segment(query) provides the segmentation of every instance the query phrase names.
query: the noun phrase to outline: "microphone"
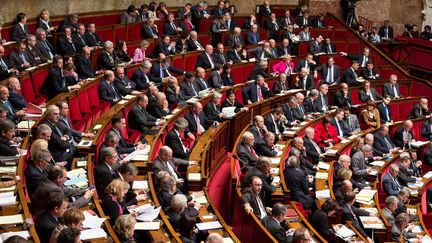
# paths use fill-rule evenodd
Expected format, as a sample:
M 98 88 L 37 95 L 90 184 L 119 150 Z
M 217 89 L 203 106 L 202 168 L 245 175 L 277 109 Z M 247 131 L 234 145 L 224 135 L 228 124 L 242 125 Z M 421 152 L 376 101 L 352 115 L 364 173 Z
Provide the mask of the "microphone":
M 242 171 L 247 167 L 245 166 L 249 163 L 247 163 L 238 157 L 237 154 L 232 154 L 232 157 L 237 160 L 241 162 L 240 166 Z

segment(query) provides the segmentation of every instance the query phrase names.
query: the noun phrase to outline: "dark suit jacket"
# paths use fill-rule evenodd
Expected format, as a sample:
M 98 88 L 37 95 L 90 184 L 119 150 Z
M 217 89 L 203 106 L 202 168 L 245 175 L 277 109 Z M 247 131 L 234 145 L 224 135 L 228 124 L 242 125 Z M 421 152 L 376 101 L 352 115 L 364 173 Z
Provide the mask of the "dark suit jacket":
M 223 66 L 226 62 L 228 62 L 229 59 L 228 58 L 226 54 L 224 53 L 216 52 L 215 51 L 212 55 L 213 60 L 215 64 L 219 63 L 220 64 Z
M 170 104 L 175 104 L 184 105 L 185 103 L 185 99 L 181 91 L 181 89 L 179 93 L 176 93 L 175 88 L 170 86 L 168 86 L 165 91 L 167 100 L 169 103 Z
M 235 64 L 235 63 L 239 63 L 243 60 L 247 60 L 247 56 L 242 55 L 242 53 L 238 53 L 238 58 L 236 54 L 235 55 L 235 50 L 230 50 L 232 51 L 228 51 L 228 59 L 231 61 Z
M 317 210 L 313 212 L 309 219 L 309 221 L 316 231 L 322 236 L 326 239 L 330 239 L 329 238 L 332 234 L 332 232 L 329 224 L 327 215 L 324 211 L 320 210 Z
M 154 117 L 147 112 L 146 109 L 139 107 L 136 103 L 128 114 L 128 123 L 130 128 L 136 130 L 140 131 L 142 133 L 147 134 L 150 130 L 151 127 L 156 125 L 156 120 L 158 119 Z
M 129 94 L 135 89 L 136 85 L 135 83 L 130 80 L 129 80 L 127 76 L 123 76 L 125 77 L 123 79 L 115 78 L 114 83 L 114 85 L 117 90 L 121 96 L 125 96 Z
M 121 100 L 121 96 L 113 84 L 112 85 L 115 91 L 113 91 L 113 89 L 108 86 L 110 86 L 106 80 L 102 80 L 104 81 L 101 81 L 98 89 L 98 93 L 101 100 L 104 100 L 109 102 L 112 104 L 116 103 L 120 98 Z M 116 97 L 118 99 L 115 101 Z
M 279 57 L 284 56 L 288 54 L 292 54 L 292 50 L 290 45 L 289 45 L 285 47 L 281 45 L 281 47 L 280 45 L 277 49 L 277 56 Z
M 246 171 L 255 166 L 258 160 L 252 153 L 250 149 L 245 145 L 242 143 L 238 146 L 237 151 L 237 153 L 241 167 L 242 171 Z
M 302 203 L 304 208 L 310 209 L 315 207 L 315 202 L 313 197 L 309 193 L 308 178 L 306 173 L 299 168 L 286 168 L 283 173 L 284 173 L 286 186 L 290 189 L 290 200 L 298 201 Z
M 383 26 L 379 29 L 378 33 L 381 38 L 385 38 L 386 37 L 385 32 L 385 28 L 387 27 Z M 393 39 L 394 35 L 393 27 L 391 26 L 389 26 L 388 29 L 388 37 L 391 39 Z
M 35 219 L 35 228 L 41 242 L 45 242 L 43 243 L 49 242 L 51 237 L 52 233 L 59 223 L 57 219 L 50 213 L 47 211 L 45 211 Z
M 350 67 L 346 69 L 345 69 L 343 73 L 344 79 L 346 83 L 350 85 L 357 84 L 356 77 L 358 77 L 354 72 L 354 70 Z
M 356 215 L 352 215 L 348 205 L 345 203 L 343 203 L 342 206 L 342 222 L 344 223 L 348 221 L 351 221 L 354 227 L 365 237 L 369 237 L 364 231 L 359 222 L 358 216 L 369 216 L 369 214 L 367 211 L 351 206 L 352 212 Z
M 403 136 L 403 132 L 404 130 L 402 126 L 395 131 L 393 138 L 394 144 L 398 147 L 402 148 L 404 147 Z M 412 131 L 408 132 L 411 134 L 411 139 L 414 139 L 414 135 Z
M 55 56 L 55 54 L 56 54 L 53 46 L 46 40 L 45 43 L 47 44 L 48 48 L 48 50 L 45 46 L 41 40 L 37 39 L 36 46 L 35 46 L 36 48 L 45 59 L 51 59 L 51 58 L 49 54 L 50 51 L 52 55 Z
M 88 45 L 85 40 L 85 36 L 83 35 L 81 36 L 78 32 L 74 32 L 72 35 L 72 40 L 76 48 L 77 48 L 77 52 L 81 52 L 83 48 L 83 47 L 88 46 Z
M 314 55 L 320 53 L 322 50 L 322 44 L 320 43 L 315 42 L 317 41 L 311 41 L 309 45 L 308 52 Z
M 268 215 L 262 219 L 262 223 L 263 225 L 276 240 L 280 243 L 286 243 L 290 242 L 289 237 L 290 236 L 287 236 L 285 228 L 281 226 L 282 225 L 275 220 L 275 219 Z
M 270 157 L 274 157 L 277 155 L 277 151 L 273 150 L 272 146 L 268 146 L 265 142 L 264 140 L 260 140 L 255 143 L 255 148 L 257 155 L 261 156 Z
M 382 180 L 382 185 L 387 195 L 399 196 L 398 195 L 400 190 L 403 188 L 400 182 L 399 181 L 399 186 L 396 184 L 393 178 L 390 174 L 391 173 L 386 173 L 388 174 L 385 174 Z
M 254 125 L 247 130 L 252 133 L 254 135 L 255 141 L 256 142 L 263 139 L 265 134 L 264 130 L 257 127 L 257 126 Z
M 246 174 L 242 183 L 242 188 L 246 188 L 251 186 L 252 182 L 252 178 L 255 176 L 259 177 L 262 181 L 262 189 L 260 194 L 263 199 L 266 201 L 262 202 L 266 205 L 271 205 L 271 195 L 276 189 L 276 187 L 271 184 L 273 180 L 273 177 L 269 175 L 266 175 L 261 171 L 255 167 L 252 167 Z
M 337 50 L 335 44 L 331 43 L 330 42 L 330 46 L 329 48 L 329 45 L 324 44 L 322 45 L 322 49 L 321 51 L 326 53 L 328 54 L 330 53 L 330 49 L 331 46 L 331 53 L 337 53 Z
M 61 76 L 61 72 L 60 69 L 56 68 L 51 68 L 45 80 L 41 90 L 44 93 L 48 96 L 48 100 L 54 97 L 58 94 L 64 92 L 68 92 L 68 84 L 65 78 Z
M 195 80 L 190 83 L 185 80 L 184 81 L 180 83 L 180 85 L 181 91 L 186 100 L 191 98 L 199 94 L 200 88 L 196 82 Z
M 395 93 L 393 89 L 393 85 L 389 82 L 386 82 L 383 87 L 383 96 L 389 95 L 389 96 L 393 98 L 395 97 Z M 395 86 L 398 96 L 399 97 L 403 97 L 403 95 L 401 95 L 400 90 L 399 84 L 396 84 Z
M 258 203 L 256 197 L 259 196 L 264 205 L 262 206 L 266 207 L 265 203 L 261 196 L 259 194 L 257 195 L 254 193 L 250 187 L 243 189 L 242 202 L 243 207 L 245 205 L 243 204 L 249 203 L 250 207 L 252 208 L 254 213 L 257 217 L 257 218 L 261 218 L 261 214 Z
M 144 39 L 153 39 L 153 34 L 158 36 L 159 35 L 158 31 L 153 27 L 148 26 L 150 25 L 145 24 L 141 29 L 141 37 Z
M 163 29 L 163 33 L 166 35 L 176 35 L 180 33 L 175 29 L 172 27 L 171 23 L 167 22 L 165 23 L 164 24 Z M 175 25 L 176 29 L 177 28 L 180 26 Z
M 156 118 L 161 118 L 169 114 L 170 113 L 164 110 L 163 110 L 161 106 L 155 103 L 150 104 L 152 105 L 147 106 L 147 110 L 149 113 L 150 114 Z
M 131 78 L 131 80 L 135 83 L 136 87 L 134 87 L 138 90 L 147 89 L 149 85 L 149 81 L 152 81 L 148 75 L 144 73 L 142 69 L 140 68 L 138 68 L 133 74 Z M 147 76 L 147 80 L 146 78 Z
M 36 47 L 34 48 L 30 48 L 28 45 L 25 51 L 26 55 L 28 58 L 28 60 L 31 65 L 32 66 L 36 66 L 47 62 L 48 59 L 43 56 Z
M 75 64 L 77 72 L 78 75 L 80 79 L 94 78 L 94 73 L 92 68 L 92 64 L 91 60 L 86 58 L 81 55 L 78 55 L 75 60 Z
M 171 173 L 167 165 L 158 158 L 160 157 L 157 157 L 153 162 L 152 168 L 153 172 L 157 175 L 160 171 L 165 171 L 171 174 Z M 176 166 L 183 165 L 183 166 L 187 166 L 189 162 L 186 160 L 175 158 L 174 157 L 170 160 L 166 162 L 169 163 L 174 170 L 174 171 L 179 179 L 180 178 L 183 176 L 177 171 Z M 170 175 L 173 176 L 175 175 Z
M 321 74 L 321 78 L 324 82 L 322 83 L 326 84 L 330 84 L 331 83 L 327 83 L 327 76 L 330 74 L 328 73 L 329 69 L 328 64 L 323 64 L 315 69 L 315 71 L 319 72 Z M 338 84 L 339 84 L 341 78 L 340 71 L 340 67 L 337 65 L 333 65 L 333 81 Z
M 164 55 L 166 56 L 175 55 L 175 48 L 171 48 L 171 50 L 168 49 L 169 45 L 161 42 L 157 44 L 153 50 L 150 56 L 154 58 L 158 58 L 160 53 L 166 54 Z
M 231 86 L 235 85 L 235 81 L 233 79 L 232 75 L 228 75 L 228 74 L 223 72 L 221 75 L 221 76 L 223 83 L 224 86 Z
M 95 184 L 97 192 L 99 197 L 103 198 L 105 194 L 106 196 L 105 189 L 112 180 L 116 178 L 116 175 L 112 173 L 107 164 L 101 161 L 99 161 L 99 163 L 95 166 L 94 171 Z
M 251 44 L 258 44 L 259 41 L 260 43 L 260 36 L 258 32 L 254 33 L 250 31 L 246 33 L 246 37 L 245 42 L 246 45 Z
M 25 98 L 20 94 L 15 91 L 9 90 L 9 97 L 8 99 L 11 104 L 15 110 L 20 110 L 26 107 L 27 106 L 27 102 Z
M 307 77 L 306 75 L 306 86 L 305 88 L 303 78 L 300 77 L 300 79 L 298 83 L 296 84 L 298 85 L 294 85 L 295 88 L 302 89 L 310 91 L 313 89 L 314 89 L 315 85 L 313 79 L 312 81 L 312 77 L 308 75 Z
M 304 138 L 303 136 L 304 145 L 306 149 L 306 152 L 307 156 L 311 158 L 313 164 L 317 164 L 319 161 L 319 156 L 322 151 L 320 147 L 320 152 L 319 154 L 316 148 L 315 148 L 313 144 L 309 138 L 305 136 Z M 320 146 L 316 143 L 318 147 Z
M 99 37 L 96 33 L 91 33 L 87 31 L 86 30 L 84 37 L 86 42 L 89 47 L 100 46 L 102 45 L 102 42 Z
M 339 106 L 337 107 L 341 107 L 348 106 L 349 107 L 353 105 L 352 100 L 351 94 L 348 90 L 347 97 L 344 97 L 344 94 L 342 90 L 338 90 L 334 95 L 334 105 Z M 351 105 L 348 105 L 349 104 Z
M 386 107 L 387 107 L 389 119 L 387 119 L 387 117 L 383 103 L 379 103 L 377 107 L 379 111 L 381 123 L 390 122 L 392 119 L 391 110 L 391 106 L 387 105 Z
M 371 62 L 372 60 L 370 56 L 368 57 L 366 57 L 362 54 L 355 55 L 351 54 L 348 54 L 346 57 L 352 60 L 357 60 L 360 66 L 363 67 L 361 66 L 364 60 L 365 59 L 366 64 L 367 62 Z
M 64 126 L 67 131 L 68 129 L 68 133 L 72 135 L 73 137 L 78 139 L 79 140 L 82 136 L 82 132 L 78 131 L 73 129 L 72 125 L 69 119 L 69 117 L 60 116 L 59 121 L 60 124 Z
M 218 107 L 215 107 L 214 103 L 212 102 L 208 102 L 204 107 L 204 109 L 203 110 L 208 120 L 208 124 L 212 124 L 216 121 L 221 122 L 223 119 L 219 117 L 220 112 L 221 113 Z
M 276 129 L 275 122 L 271 114 L 268 114 L 264 119 L 264 123 L 268 130 L 268 131 L 273 133 L 276 134 Z M 279 131 L 279 133 L 282 133 L 284 130 L 284 128 L 281 122 L 277 121 L 276 120 L 277 127 Z
M 273 94 L 277 94 L 281 93 L 283 88 L 283 84 L 284 84 L 285 85 L 285 89 L 284 91 L 290 90 L 289 89 L 289 83 L 287 79 L 284 83 L 279 80 L 275 82 L 272 89 L 273 93 Z
M 172 149 L 173 153 L 173 157 L 183 159 L 188 160 L 189 156 L 189 151 L 185 152 L 182 145 L 183 143 L 181 140 L 181 139 L 176 133 L 174 129 L 171 129 L 165 138 L 165 145 L 169 146 Z
M 187 45 L 187 51 L 196 51 L 198 49 L 198 45 L 195 43 L 196 42 L 190 39 L 189 39 L 186 41 Z M 199 44 L 200 44 L 203 49 L 205 47 L 198 41 L 200 40 L 197 40 Z
M 264 69 L 259 65 L 258 65 L 254 68 L 253 68 L 247 79 L 248 80 L 256 80 L 258 74 L 264 77 L 265 78 L 269 78 L 272 76 L 266 72 L 268 71 Z
M 323 106 L 324 106 L 322 98 L 323 100 L 324 98 L 324 102 L 327 108 L 327 112 L 330 108 L 330 104 L 329 106 L 327 95 L 324 96 L 322 93 L 319 93 L 319 95 L 317 99 L 315 100 L 314 105 L 316 106 L 317 112 L 324 112 Z
M 408 171 L 408 170 L 401 166 L 399 166 L 400 171 L 399 172 L 397 176 L 398 180 L 402 186 L 403 186 L 407 187 L 407 183 L 414 183 L 416 182 L 416 178 L 412 177 L 414 175 Z
M 320 18 L 316 18 L 314 19 L 313 19 L 309 22 L 311 22 L 311 26 L 314 27 L 318 28 L 322 28 L 326 27 L 326 26 L 325 22 L 319 19 Z
M 38 185 L 47 179 L 48 174 L 47 170 L 42 170 L 35 166 L 33 162 L 34 161 L 29 160 L 27 164 L 27 166 L 24 172 L 26 181 L 26 185 L 29 196 L 31 197 L 32 195 L 36 190 Z
M 14 50 L 10 53 L 9 58 L 9 64 L 7 64 L 9 68 L 13 67 L 19 70 L 19 71 L 23 71 L 25 69 L 22 65 L 24 64 L 24 62 L 21 58 L 20 55 L 17 50 Z M 29 56 L 28 56 L 27 52 L 24 51 L 23 53 L 27 62 L 31 65 Z M 10 67 L 9 65 L 10 63 Z
M 299 17 L 297 20 L 297 25 L 300 27 L 307 26 L 311 26 L 311 21 L 312 23 L 311 19 L 307 18 L 307 19 L 303 17 Z
M 208 79 L 208 82 L 207 82 L 211 88 L 220 89 L 224 84 L 220 72 L 216 70 L 212 71 Z
M 413 107 L 408 116 L 409 119 L 422 118 L 430 114 L 430 111 L 428 111 L 424 109 L 419 105 L 421 104 L 417 104 L 414 106 Z
M 257 102 L 258 100 L 257 88 L 257 84 L 255 83 L 251 83 L 253 84 L 249 84 L 247 87 L 243 88 L 242 93 L 244 103 L 246 104 L 249 99 L 252 102 Z M 273 96 L 272 91 L 263 87 L 259 87 L 261 88 L 262 99 L 266 99 Z
M 303 103 L 304 106 L 307 113 L 316 112 L 317 112 L 317 107 L 315 103 L 317 103 L 310 98 L 311 97 L 306 97 Z
M 206 53 L 202 53 L 198 58 L 196 62 L 195 67 L 200 67 L 204 69 L 209 69 L 211 68 L 211 64 L 209 59 Z M 212 60 L 214 65 L 215 62 Z M 210 58 L 212 58 L 211 55 Z
M 243 46 L 245 45 L 244 41 L 241 35 L 237 37 L 238 41 L 236 40 L 235 36 L 231 34 L 228 38 L 226 44 L 228 46 L 232 46 L 234 44 L 241 44 Z
M 113 70 L 117 67 L 118 61 L 116 56 L 114 53 L 110 54 L 107 51 L 103 50 L 102 50 L 97 58 L 97 66 L 98 70 L 104 69 L 109 70 Z M 110 55 L 112 59 L 112 62 L 109 57 Z
M 135 145 L 127 142 L 122 135 L 118 133 L 116 129 L 111 128 L 110 131 L 114 131 L 119 137 L 119 143 L 116 149 L 119 155 L 120 154 L 129 154 L 135 151 Z
M 12 68 L 13 67 L 11 63 L 10 63 L 8 58 L 5 56 L 4 56 L 0 59 L 2 59 L 5 64 L 6 64 L 7 68 L 3 68 L 0 64 L 0 80 L 6 79 L 7 77 L 12 76 L 10 75 L 8 70 Z
M 124 201 L 119 202 L 113 201 L 112 197 L 109 195 L 105 195 L 102 199 L 101 205 L 104 212 L 110 218 L 110 222 L 111 224 L 115 224 L 115 222 L 119 216 L 127 214 L 129 214 L 129 212 L 124 202 Z M 120 213 L 119 204 L 122 209 L 123 213 L 121 215 Z
M 362 88 L 359 92 L 359 98 L 362 102 L 366 103 L 370 100 L 370 96 L 366 94 L 366 93 Z M 376 88 L 371 87 L 370 90 L 371 93 L 374 98 L 375 101 L 380 100 L 384 99 L 383 98 L 375 89 Z
M 163 77 L 161 75 L 161 68 L 160 63 L 154 63 L 150 71 L 150 80 L 154 82 L 160 83 L 162 82 L 162 78 L 165 77 L 167 77 L 169 75 L 165 72 L 163 72 Z M 172 75 L 173 73 L 181 75 L 182 73 L 183 75 L 183 71 L 172 66 L 169 66 L 166 70 Z
M 428 166 L 432 166 L 432 150 L 431 148 L 427 148 L 424 155 L 424 160 L 425 164 L 430 165 Z
M 425 139 L 431 140 L 432 138 L 432 127 L 431 129 L 432 122 L 429 120 L 428 120 L 424 122 L 422 126 L 422 130 L 421 133 L 422 137 L 427 138 Z
M 43 123 L 47 125 L 51 128 L 52 132 L 50 140 L 48 142 L 48 147 L 54 160 L 57 161 L 66 161 L 71 158 L 70 157 L 72 154 L 73 150 L 73 146 L 69 141 L 65 141 L 61 139 L 61 135 L 67 135 L 72 138 L 72 134 L 70 134 L 67 128 L 60 123 L 55 124 L 55 125 L 61 133 L 62 134 L 59 134 L 56 128 L 47 120 L 46 119 Z M 69 154 L 65 151 L 70 150 Z
M 186 131 L 186 133 L 191 132 L 196 134 L 198 130 L 197 127 L 197 122 L 195 118 L 195 114 L 191 111 L 192 112 L 188 112 L 184 117 L 188 122 L 188 127 Z M 208 119 L 205 113 L 201 111 L 199 114 L 199 121 L 201 126 L 205 129 L 207 129 L 212 123 L 212 121 Z
M 378 156 L 382 156 L 385 153 L 389 153 L 390 150 L 389 149 L 383 135 L 378 131 L 374 133 L 374 141 L 373 146 L 374 148 L 374 152 L 376 152 Z M 392 148 L 394 148 L 396 147 L 392 141 L 389 135 L 387 134 L 385 137 L 390 144 L 391 144 Z
M 348 130 L 345 126 L 345 124 L 343 120 L 339 121 L 339 124 L 341 128 L 343 134 L 339 134 L 339 131 L 336 123 L 336 119 L 334 117 L 331 121 L 331 124 L 335 127 L 337 132 L 339 136 L 348 137 L 350 135 Z
M 11 34 L 11 40 L 14 41 L 18 42 L 21 40 L 25 39 L 29 33 L 29 30 L 27 25 L 25 24 L 23 29 L 19 23 L 17 23 L 12 27 Z
M 78 49 L 73 42 L 73 41 L 71 42 L 67 41 L 65 37 L 64 36 L 60 36 L 57 41 L 57 51 L 62 55 L 74 55 L 78 53 L 79 51 Z

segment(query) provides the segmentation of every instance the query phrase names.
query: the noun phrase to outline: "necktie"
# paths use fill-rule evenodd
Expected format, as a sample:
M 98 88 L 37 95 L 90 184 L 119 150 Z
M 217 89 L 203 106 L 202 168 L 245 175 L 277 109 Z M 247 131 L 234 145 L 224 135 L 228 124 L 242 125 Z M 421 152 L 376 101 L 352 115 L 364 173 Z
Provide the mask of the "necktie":
M 386 137 L 384 137 L 384 140 L 388 149 L 391 150 L 393 148 L 389 141 L 388 141 Z
M 254 33 L 252 35 L 253 44 L 256 44 L 257 43 L 257 39 Z
M 6 64 L 5 63 L 1 57 L 0 60 L 0 65 L 2 68 L 2 69 L 6 71 L 7 69 L 8 71 L 8 68 Z
M 321 149 L 320 148 L 313 139 L 309 139 L 318 153 L 321 153 Z
M 214 64 L 212 60 L 211 55 L 210 57 L 207 53 L 206 55 L 208 59 L 212 69 L 214 68 Z
M 332 52 L 332 50 L 331 45 L 328 45 L 328 53 L 331 54 Z
M 332 84 L 334 82 L 333 77 L 334 77 L 333 74 L 333 67 L 329 67 L 328 72 L 327 80 L 329 84 Z
M 261 101 L 263 99 L 261 91 L 261 87 L 259 86 L 257 86 L 257 89 L 258 101 Z
M 235 54 L 239 61 L 241 61 L 241 59 L 237 52 L 238 51 L 234 51 Z
M 286 91 L 286 89 L 285 82 L 282 82 L 281 85 L 282 91 Z
M 114 95 L 115 102 L 116 101 L 119 99 L 119 98 L 115 89 L 113 85 L 111 84 L 109 84 L 110 87 Z
M 24 54 L 25 53 L 20 53 L 20 57 L 24 64 L 27 63 L 28 63 L 28 62 Z
M 286 27 L 287 25 L 287 28 L 290 23 L 290 19 L 288 18 L 284 19 L 286 20 Z
M 387 106 L 385 105 L 383 105 L 386 117 L 386 121 L 389 121 L 387 122 L 391 121 L 389 114 L 389 111 Z
M 337 128 L 338 128 L 338 132 L 339 136 L 343 136 L 343 131 L 338 120 L 336 120 Z
M 230 21 L 228 21 L 226 22 L 227 26 L 227 29 L 230 30 Z
M 43 43 L 50 57 L 50 60 L 52 60 L 54 56 L 51 51 L 51 50 L 46 42 L 46 41 L 41 42 Z
M 325 101 L 324 95 L 321 94 L 322 107 L 323 111 L 327 111 L 328 109 L 327 105 Z
M 71 129 L 71 125 L 66 117 L 64 117 L 63 120 L 69 129 L 70 127 Z
M 198 48 L 199 49 L 203 49 L 203 48 L 200 43 L 199 43 L 196 39 L 195 44 Z
M 112 58 L 111 54 L 107 53 L 109 59 L 111 63 L 114 63 L 113 56 Z
M 208 87 L 205 81 L 200 78 L 199 79 L 204 87 L 204 89 L 207 89 Z
M 196 90 L 195 89 L 193 84 L 191 83 L 189 83 L 190 86 L 193 93 L 193 96 L 196 96 L 197 94 Z
M 226 62 L 225 58 L 223 54 L 224 53 L 219 53 L 220 56 L 223 64 L 227 63 Z
M 354 213 L 350 205 L 347 205 L 351 214 L 352 214 L 353 218 L 353 219 L 357 224 L 358 222 L 357 217 Z
M 278 126 L 275 120 L 274 119 L 273 117 L 273 121 L 275 128 L 275 134 L 278 135 L 280 134 L 280 132 L 278 128 Z
M 173 30 L 177 32 L 176 27 L 174 23 L 171 23 L 171 28 L 172 26 Z
M 151 35 L 154 36 L 155 36 L 155 32 L 154 32 L 152 27 L 150 26 L 148 26 L 150 30 Z
M 290 64 L 286 64 L 287 67 L 285 73 L 288 75 L 292 74 L 292 70 Z
M 234 36 L 235 43 L 239 43 L 239 38 L 236 36 Z
M 183 149 L 184 153 L 187 153 L 188 152 L 186 147 L 184 145 L 182 140 L 180 136 L 178 134 L 178 139 L 179 139 Z
M 200 120 L 198 115 L 195 115 L 196 123 L 197 130 L 197 134 L 200 135 L 202 133 L 201 128 Z
M 75 46 L 71 41 L 70 43 L 74 51 L 75 53 L 76 51 L 76 50 Z
M 262 201 L 259 196 L 259 194 L 256 195 L 256 200 L 260 210 L 260 218 L 263 219 L 266 215 L 266 211 L 263 205 Z
M 80 34 L 78 34 L 78 35 L 82 42 L 86 47 L 87 44 L 86 43 Z
M 397 179 L 398 178 L 393 177 L 393 179 L 396 185 L 400 188 L 401 187 Z
M 166 164 L 170 174 L 172 175 L 170 176 L 173 176 L 175 180 L 178 180 L 178 177 L 174 169 L 171 164 L 167 161 Z
M 385 28 L 385 38 L 389 38 L 388 35 L 388 28 Z
M 61 138 L 63 135 L 62 133 L 56 125 L 55 124 L 53 125 L 56 131 Z
M 299 104 L 297 105 L 301 113 L 302 117 L 305 117 L 305 114 L 303 110 L 302 106 L 300 106 Z
M 259 159 L 258 155 L 257 155 L 252 147 L 249 147 L 250 150 L 255 159 Z
M 363 56 L 363 60 L 361 66 L 361 67 L 365 67 L 366 65 L 367 57 Z
M 14 114 L 13 110 L 9 102 L 10 101 L 7 101 L 3 103 L 6 108 L 11 115 Z
M 395 97 L 399 97 L 399 95 L 396 88 L 396 85 L 392 85 L 394 94 Z

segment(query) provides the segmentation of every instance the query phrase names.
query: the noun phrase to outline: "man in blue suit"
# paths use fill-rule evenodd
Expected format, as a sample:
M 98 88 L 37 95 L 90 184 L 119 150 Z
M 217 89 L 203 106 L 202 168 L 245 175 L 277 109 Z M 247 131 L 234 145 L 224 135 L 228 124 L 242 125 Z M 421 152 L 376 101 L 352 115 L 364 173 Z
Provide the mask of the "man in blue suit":
M 101 100 L 104 100 L 110 102 L 111 104 L 115 104 L 117 102 L 121 99 L 121 96 L 115 87 L 113 83 L 114 79 L 115 81 L 115 76 L 113 71 L 109 70 L 107 70 L 104 75 L 104 80 L 101 81 L 98 90 L 99 96 Z
M 389 153 L 394 151 L 397 150 L 396 146 L 395 146 L 390 137 L 388 133 L 389 129 L 388 125 L 385 124 L 381 126 L 380 130 L 374 133 L 374 144 L 373 142 L 374 154 L 375 154 L 379 156 L 383 156 L 383 154 Z
M 389 195 L 398 196 L 400 191 L 401 189 L 402 191 L 403 187 L 399 181 L 398 182 L 397 176 L 399 172 L 399 166 L 395 164 L 392 164 L 389 169 L 389 173 L 385 174 L 382 181 L 382 185 L 387 195 Z
M 260 37 L 258 31 L 258 26 L 255 24 L 251 26 L 251 31 L 247 32 L 246 36 L 246 40 L 245 43 L 248 44 L 261 44 L 264 42 L 260 40 Z
M 251 104 L 255 102 L 258 102 L 264 99 L 266 99 L 273 96 L 272 92 L 269 88 L 267 83 L 265 81 L 263 76 L 259 75 L 257 75 L 256 81 L 245 88 L 242 91 L 243 100 L 246 105 Z
M 157 83 L 161 83 L 163 81 L 167 81 L 170 76 L 173 76 L 174 73 L 180 75 L 184 74 L 184 71 L 176 68 L 170 65 L 169 61 L 166 58 L 164 54 L 160 54 L 159 56 L 160 62 L 157 62 L 152 65 L 150 73 L 150 79 L 155 82 Z

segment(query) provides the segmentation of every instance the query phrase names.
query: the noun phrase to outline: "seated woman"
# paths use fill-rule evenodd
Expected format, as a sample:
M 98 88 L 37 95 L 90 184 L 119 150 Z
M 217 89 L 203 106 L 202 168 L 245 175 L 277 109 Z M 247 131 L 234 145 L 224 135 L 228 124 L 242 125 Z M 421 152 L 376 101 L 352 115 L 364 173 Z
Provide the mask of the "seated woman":
M 330 217 L 336 213 L 338 209 L 338 204 L 334 201 L 331 199 L 327 199 L 321 207 L 322 208 L 313 212 L 309 219 L 309 221 L 314 228 L 320 235 L 326 239 L 330 239 L 330 238 L 333 234 L 333 230 L 337 230 L 343 225 L 336 225 L 331 228 L 329 222 L 328 217 Z
M 223 69 L 221 75 L 221 77 L 223 81 L 223 86 L 233 86 L 235 83 L 231 74 L 231 64 L 227 62 L 223 65 Z
M 119 179 L 114 179 L 105 189 L 106 194 L 102 200 L 102 207 L 105 214 L 110 217 L 110 223 L 114 225 L 118 217 L 125 214 L 130 214 L 123 200 L 124 196 L 129 189 L 130 185 L 126 181 Z
M 380 121 L 380 116 L 379 111 L 376 107 L 376 105 L 375 101 L 370 100 L 367 102 L 367 106 L 366 110 L 363 110 L 362 113 L 362 117 L 365 123 L 369 126 L 374 128 L 378 128 L 381 126 Z
M 273 73 L 280 73 L 278 74 L 284 73 L 288 75 L 290 75 L 294 72 L 294 68 L 295 66 L 293 61 L 291 55 L 288 54 L 284 56 L 282 60 L 277 63 L 272 67 Z
M 162 19 L 168 19 L 168 12 L 166 4 L 166 2 L 162 1 L 163 2 L 159 2 L 159 6 L 157 8 L 156 12 L 157 18 Z
M 127 45 L 125 41 L 123 40 L 118 40 L 115 47 L 114 52 L 114 53 L 116 56 L 119 63 L 119 66 L 124 66 L 129 64 L 132 63 L 132 59 L 129 56 L 127 50 Z
M 135 243 L 136 241 L 134 237 L 135 227 L 136 221 L 134 217 L 130 215 L 122 215 L 117 218 L 117 219 L 114 226 L 114 229 L 121 243 Z
M 356 137 L 352 143 L 351 148 L 352 146 L 350 153 L 350 157 L 351 157 L 363 147 L 364 143 L 364 139 L 360 137 Z
M 175 179 L 171 176 L 167 177 L 164 177 L 161 182 L 160 189 L 160 190 L 157 194 L 158 199 L 160 204 L 164 210 L 169 206 L 171 205 L 171 201 L 173 196 L 177 194 L 184 194 L 177 188 L 177 184 Z M 194 203 L 191 196 L 187 196 L 187 200 L 189 204 L 194 205 Z
M 300 41 L 309 41 L 313 40 L 311 38 L 311 34 L 309 28 L 309 26 L 307 26 L 303 27 L 303 30 L 299 33 Z
M 332 118 L 328 117 L 325 117 L 322 122 L 322 123 L 317 125 L 315 128 L 315 134 L 314 139 L 318 144 L 321 147 L 331 147 L 335 144 L 339 142 L 338 134 L 336 128 L 332 125 L 330 124 Z
M 244 107 L 241 103 L 237 101 L 236 96 L 236 92 L 233 90 L 228 90 L 226 94 L 226 97 L 221 106 L 221 110 L 222 109 L 226 107 L 236 107 L 234 111 L 234 112 L 238 113 L 237 112 L 245 110 L 246 112 L 248 109 L 248 107 Z
M 66 228 L 73 228 L 77 229 L 81 231 L 83 230 L 83 223 L 85 218 L 83 213 L 80 209 L 73 207 L 71 207 L 66 210 L 60 220 L 59 219 L 60 222 L 54 230 L 51 235 L 51 237 L 49 243 L 56 243 L 59 235 L 62 230 Z
M 138 62 L 142 62 L 144 60 L 149 59 L 146 54 L 146 51 L 149 46 L 149 42 L 145 40 L 144 40 L 140 42 L 138 47 L 134 50 L 133 58 L 133 62 L 138 63 Z

